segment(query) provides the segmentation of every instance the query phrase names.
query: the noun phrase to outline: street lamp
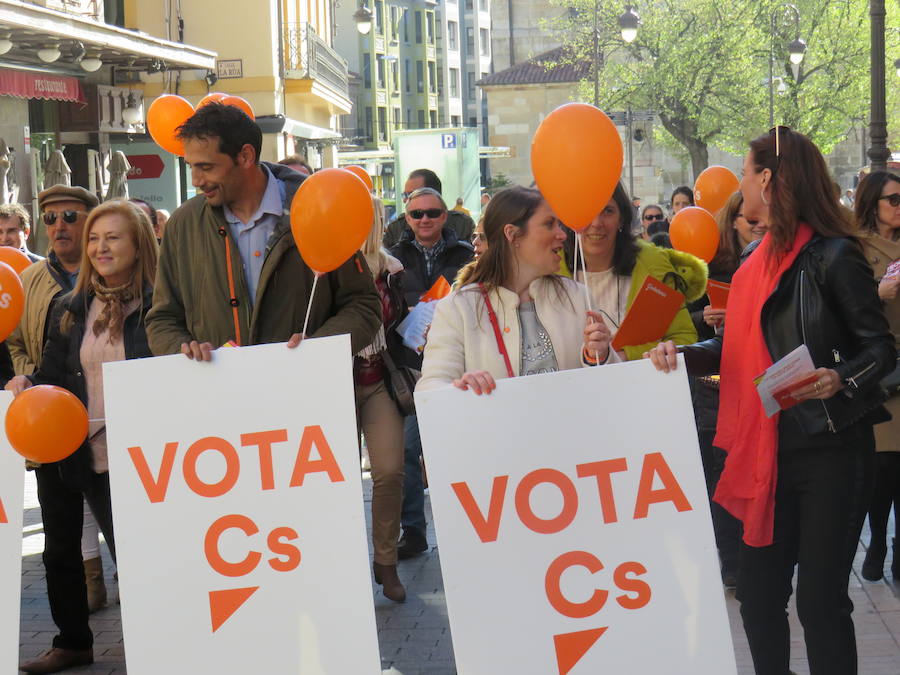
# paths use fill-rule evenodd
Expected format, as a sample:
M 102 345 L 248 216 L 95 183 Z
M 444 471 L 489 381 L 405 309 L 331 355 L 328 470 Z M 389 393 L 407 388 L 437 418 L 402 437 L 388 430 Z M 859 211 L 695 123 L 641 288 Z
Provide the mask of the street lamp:
M 358 32 L 362 35 L 367 35 L 370 33 L 372 26 L 372 12 L 363 3 L 352 16 L 356 24 Z
M 636 38 L 640 21 L 639 15 L 632 5 L 627 5 L 626 10 L 618 19 L 618 24 L 621 30 L 622 39 L 627 43 L 633 42 Z
M 798 37 L 788 46 L 789 58 L 791 63 L 795 65 L 800 65 L 803 60 L 807 46 L 806 41 Z
M 870 42 L 871 46 L 870 61 L 870 98 L 871 104 L 869 138 L 871 144 L 867 152 L 872 171 L 885 171 L 891 154 L 887 144 L 886 100 L 885 87 L 885 21 L 886 13 L 884 0 L 870 0 Z M 900 59 L 895 65 L 900 64 Z
M 800 11 L 795 5 L 785 3 L 772 12 L 770 24 L 771 29 L 770 42 L 769 69 L 769 120 L 770 126 L 774 126 L 775 122 L 774 115 L 774 69 L 776 42 L 778 27 L 778 16 L 780 11 L 783 15 L 788 12 L 793 16 L 796 37 L 788 47 L 789 58 L 791 63 L 798 66 L 803 60 L 806 49 L 806 42 L 799 37 L 800 19 Z

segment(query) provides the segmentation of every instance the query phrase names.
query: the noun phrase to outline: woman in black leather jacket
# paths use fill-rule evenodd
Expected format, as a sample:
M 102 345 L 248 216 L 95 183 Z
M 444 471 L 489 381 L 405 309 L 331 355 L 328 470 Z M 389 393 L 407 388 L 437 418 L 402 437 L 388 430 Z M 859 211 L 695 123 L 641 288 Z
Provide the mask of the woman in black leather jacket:
M 16 395 L 34 384 L 49 384 L 64 387 L 79 397 L 86 406 L 90 420 L 88 438 L 68 459 L 43 465 L 36 469 L 45 538 L 44 560 L 49 603 L 59 634 L 53 639 L 53 648 L 40 657 L 19 667 L 26 673 L 47 673 L 93 662 L 92 635 L 88 620 L 88 603 L 81 549 L 83 500 L 87 500 L 115 560 L 102 386 L 102 363 L 151 356 L 143 321 L 150 307 L 159 247 L 148 218 L 137 206 L 121 199 L 102 204 L 90 213 L 83 230 L 82 259 L 75 288 L 51 304 L 48 337 L 38 370 L 31 376 L 15 376 L 5 386 Z
M 893 342 L 871 272 L 846 216 L 839 209 L 823 157 L 808 138 L 781 126 L 751 142 L 741 182 L 745 215 L 769 223 L 769 232 L 733 277 L 725 335 L 682 348 L 688 372 L 698 375 L 721 373 L 721 406 L 715 443 L 729 452 L 715 499 L 743 522 L 744 532 L 737 595 L 757 675 L 788 675 L 790 639 L 786 612 L 795 565 L 798 569 L 797 605 L 812 675 L 857 673 L 856 647 L 848 580 L 872 485 L 874 460 L 873 424 L 886 418 L 879 381 L 893 365 Z M 795 394 L 799 404 L 767 418 L 754 384 L 754 377 L 804 343 L 816 368 Z M 676 346 L 665 342 L 647 353 L 658 368 L 667 372 L 676 366 Z

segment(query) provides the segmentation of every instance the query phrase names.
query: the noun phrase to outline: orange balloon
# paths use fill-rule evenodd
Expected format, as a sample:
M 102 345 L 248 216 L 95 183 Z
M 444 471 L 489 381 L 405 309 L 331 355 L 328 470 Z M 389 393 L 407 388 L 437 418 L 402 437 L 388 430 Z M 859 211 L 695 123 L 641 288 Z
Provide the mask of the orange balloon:
M 201 99 L 197 106 L 196 105 L 197 109 L 209 103 L 214 102 L 220 102 L 229 95 L 219 92 L 211 92 Z
M 540 124 L 533 138 L 531 150 L 531 167 L 538 188 L 561 221 L 570 228 L 579 231 L 588 226 L 593 219 L 608 203 L 620 178 L 623 164 L 623 150 L 618 131 L 609 117 L 596 107 L 582 103 L 568 103 L 554 110 Z
M 0 341 L 5 340 L 13 331 L 20 321 L 24 306 L 24 290 L 18 274 L 11 266 L 4 262 L 0 262 Z
M 738 191 L 740 183 L 736 175 L 726 167 L 714 165 L 707 168 L 697 177 L 694 187 L 695 204 L 714 214 L 722 208 L 734 192 Z
M 32 264 L 31 260 L 20 250 L 14 247 L 8 246 L 0 246 L 0 261 L 5 263 L 14 269 L 16 273 L 20 275 L 28 267 Z
M 685 207 L 674 216 L 670 224 L 669 233 L 673 248 L 689 253 L 702 259 L 708 263 L 715 255 L 719 242 L 719 233 L 717 224 L 714 217 L 705 208 L 695 207 Z
M 232 95 L 227 95 L 218 101 L 224 105 L 231 105 L 240 108 L 251 120 L 255 120 L 255 116 L 253 110 L 248 101 L 241 97 Z
M 291 225 L 294 238 L 302 258 L 316 273 L 327 273 L 339 267 L 358 251 L 367 237 L 374 219 L 374 211 L 371 196 L 363 183 L 356 175 L 342 169 L 330 168 L 316 172 L 305 179 L 295 194 L 291 206 Z
M 343 167 L 342 168 L 351 172 L 362 180 L 366 185 L 367 189 L 371 192 L 374 188 L 373 182 L 370 175 L 368 173 L 363 167 L 356 165 L 352 165 Z
M 190 102 L 179 96 L 167 94 L 159 97 L 153 101 L 147 111 L 147 129 L 155 143 L 170 153 L 180 156 L 184 156 L 184 146 L 182 141 L 176 138 L 176 129 L 182 124 L 193 114 L 194 109 Z
M 37 385 L 26 390 L 15 398 L 8 408 L 5 423 L 6 434 L 13 449 L 26 458 L 39 463 L 55 462 L 66 458 L 76 451 L 86 438 L 88 430 L 88 413 L 81 401 L 72 393 L 60 387 L 48 385 Z

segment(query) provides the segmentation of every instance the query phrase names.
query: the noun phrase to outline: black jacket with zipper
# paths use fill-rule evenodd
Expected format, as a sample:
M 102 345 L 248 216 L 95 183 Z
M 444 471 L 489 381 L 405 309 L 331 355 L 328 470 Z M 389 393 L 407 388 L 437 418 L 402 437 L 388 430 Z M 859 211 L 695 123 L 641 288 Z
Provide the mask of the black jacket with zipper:
M 895 360 L 894 340 L 880 302 L 873 274 L 858 244 L 852 239 L 814 236 L 803 248 L 792 266 L 784 273 L 775 290 L 764 303 L 761 316 L 764 338 L 774 363 L 802 344 L 807 344 L 814 366 L 835 369 L 844 384 L 844 390 L 826 400 L 807 400 L 783 412 L 781 418 L 810 436 L 827 431 L 838 433 L 865 417 L 873 424 L 890 418 L 883 406 L 884 394 L 878 381 L 892 369 Z M 718 337 L 681 348 L 690 374 L 703 375 L 718 373 L 723 338 Z
M 48 335 L 39 368 L 29 379 L 35 384 L 44 384 L 61 386 L 74 394 L 88 407 L 87 384 L 83 371 L 80 355 L 88 313 L 93 297 L 92 293 L 74 295 L 70 293 L 55 298 L 49 309 L 50 318 Z M 124 318 L 123 337 L 126 360 L 152 356 L 144 325 L 144 319 L 152 303 L 153 288 L 148 285 L 143 291 L 142 305 Z M 86 440 L 71 456 L 58 463 L 61 477 L 76 490 L 86 485 L 85 479 L 93 469 L 90 443 Z M 60 322 L 66 309 L 72 312 L 73 320 L 70 330 L 64 335 L 60 328 Z

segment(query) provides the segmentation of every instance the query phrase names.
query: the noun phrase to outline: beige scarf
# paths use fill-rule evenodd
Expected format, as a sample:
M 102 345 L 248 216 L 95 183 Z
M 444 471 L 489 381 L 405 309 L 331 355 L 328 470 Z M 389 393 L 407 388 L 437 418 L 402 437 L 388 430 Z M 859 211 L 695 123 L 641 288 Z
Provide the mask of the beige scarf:
M 121 338 L 124 324 L 126 306 L 135 298 L 135 292 L 131 283 L 111 288 L 104 285 L 103 281 L 96 271 L 92 271 L 91 280 L 91 286 L 96 298 L 104 303 L 104 307 L 94 323 L 93 328 L 94 335 L 98 336 L 108 329 L 110 341 L 116 341 Z

